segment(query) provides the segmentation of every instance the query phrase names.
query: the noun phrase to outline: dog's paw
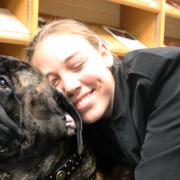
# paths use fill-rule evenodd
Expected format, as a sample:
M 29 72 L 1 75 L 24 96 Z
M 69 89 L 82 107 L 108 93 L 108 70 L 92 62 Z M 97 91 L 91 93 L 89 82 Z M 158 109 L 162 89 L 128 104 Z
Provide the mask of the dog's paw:
M 0 172 L 0 180 L 11 180 L 11 176 L 5 172 Z

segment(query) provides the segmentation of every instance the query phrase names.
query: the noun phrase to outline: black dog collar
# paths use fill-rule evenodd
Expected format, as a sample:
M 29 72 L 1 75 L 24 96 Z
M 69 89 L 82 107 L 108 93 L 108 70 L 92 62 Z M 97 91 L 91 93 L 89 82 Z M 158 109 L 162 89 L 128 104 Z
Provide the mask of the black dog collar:
M 69 159 L 65 160 L 55 172 L 56 173 L 54 173 L 51 175 L 50 175 L 49 179 L 56 180 L 54 179 L 59 180 L 64 180 L 69 178 L 74 171 L 75 173 L 75 171 L 79 165 L 82 161 L 82 159 L 81 155 L 75 154 L 73 154 Z
M 81 155 L 77 154 L 73 154 L 70 158 L 66 160 L 62 163 L 60 165 L 55 172 L 51 175 L 49 177 L 50 180 L 68 180 L 70 177 L 76 170 L 82 162 L 83 154 Z M 88 178 L 86 179 L 89 180 L 95 180 L 95 172 L 93 172 L 93 174 Z

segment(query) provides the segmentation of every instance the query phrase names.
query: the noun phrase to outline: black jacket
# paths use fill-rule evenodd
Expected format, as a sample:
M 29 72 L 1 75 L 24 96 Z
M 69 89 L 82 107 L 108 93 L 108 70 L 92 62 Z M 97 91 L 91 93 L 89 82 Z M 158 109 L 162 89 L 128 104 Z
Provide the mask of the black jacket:
M 120 61 L 114 60 L 113 73 L 116 82 L 114 104 L 112 117 L 108 119 L 102 119 L 94 124 L 85 126 L 85 136 L 87 141 L 91 146 L 100 160 L 107 168 L 113 164 L 125 163 L 134 168 L 135 168 L 135 180 L 180 180 L 180 48 L 153 48 L 149 49 L 137 50 L 129 53 Z

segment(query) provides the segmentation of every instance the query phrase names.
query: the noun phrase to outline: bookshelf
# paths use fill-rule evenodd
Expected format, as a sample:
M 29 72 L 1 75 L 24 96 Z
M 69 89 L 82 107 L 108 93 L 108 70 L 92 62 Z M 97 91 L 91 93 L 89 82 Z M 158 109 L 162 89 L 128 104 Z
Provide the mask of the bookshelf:
M 11 55 L 17 57 L 22 57 L 22 52 L 25 47 L 30 41 L 35 33 L 37 32 L 38 12 L 38 1 L 36 0 L 0 0 L 0 54 Z
M 172 45 L 180 45 L 180 10 L 174 7 L 167 5 L 166 0 L 85 0 L 34 0 L 0 0 L 0 8 L 8 9 L 13 16 L 28 30 L 24 32 L 20 32 L 21 38 L 17 36 L 12 36 L 5 34 L 0 34 L 0 54 L 7 54 L 19 57 L 23 49 L 32 38 L 34 34 L 38 31 L 38 17 L 43 17 L 48 22 L 61 18 L 71 18 L 79 20 L 85 23 L 93 30 L 107 43 L 112 52 L 119 56 L 123 56 L 126 53 L 132 50 L 132 49 L 125 47 L 111 35 L 102 28 L 103 25 L 109 26 L 125 30 L 127 31 L 148 47 L 156 47 L 165 46 L 165 44 Z
M 45 14 L 52 15 L 56 19 L 59 17 L 65 17 L 70 18 L 79 19 L 84 22 L 92 29 L 103 39 L 112 46 L 112 52 L 118 55 L 118 56 L 122 56 L 129 51 L 133 49 L 126 48 L 119 42 L 115 39 L 100 26 L 106 25 L 126 30 L 127 31 L 148 47 L 155 47 L 164 45 L 165 19 L 165 0 L 102 0 L 89 0 L 85 1 L 81 0 L 76 0 L 76 4 L 71 0 L 68 1 L 62 0 L 61 1 L 55 0 L 51 4 L 49 0 L 39 0 L 39 13 L 44 15 Z M 59 11 L 60 8 L 63 11 Z

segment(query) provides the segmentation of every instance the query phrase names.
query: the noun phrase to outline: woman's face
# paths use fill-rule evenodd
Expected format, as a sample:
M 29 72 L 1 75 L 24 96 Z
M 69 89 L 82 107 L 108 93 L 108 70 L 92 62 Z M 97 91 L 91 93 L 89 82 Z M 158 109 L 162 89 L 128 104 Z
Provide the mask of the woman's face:
M 102 46 L 99 47 L 99 50 L 96 50 L 87 40 L 80 36 L 76 35 L 63 35 L 52 35 L 47 37 L 40 43 L 38 45 L 32 59 L 32 64 L 43 72 L 57 89 L 67 95 L 74 105 L 80 114 L 82 118 L 85 123 L 91 123 L 95 122 L 101 118 L 111 115 L 114 93 L 114 80 L 112 75 L 110 71 L 113 61 L 112 55 Z

